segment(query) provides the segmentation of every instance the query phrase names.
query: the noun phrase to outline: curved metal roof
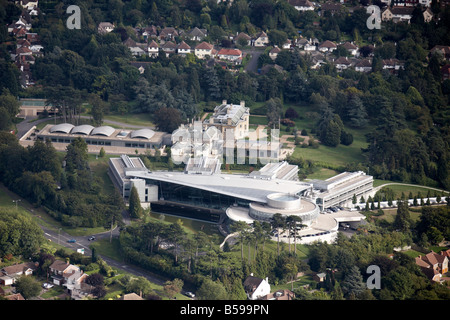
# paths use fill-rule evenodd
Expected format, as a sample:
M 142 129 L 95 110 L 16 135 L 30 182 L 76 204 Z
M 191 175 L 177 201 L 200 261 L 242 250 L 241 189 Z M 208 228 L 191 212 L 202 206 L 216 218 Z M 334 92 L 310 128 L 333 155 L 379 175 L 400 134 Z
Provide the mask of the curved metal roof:
M 89 125 L 80 125 L 75 127 L 74 127 L 71 132 L 73 134 L 80 134 L 89 135 L 94 128 L 93 126 Z
M 102 126 L 100 127 L 96 127 L 96 128 L 92 130 L 91 135 L 97 135 L 110 136 L 113 132 L 114 134 L 115 129 L 109 126 Z
M 75 125 L 73 125 L 69 123 L 63 123 L 61 124 L 55 125 L 50 128 L 50 133 L 59 132 L 68 134 L 74 126 Z
M 131 132 L 131 138 L 140 138 L 151 139 L 155 133 L 153 130 L 144 128 L 145 129 L 141 129 L 137 130 Z

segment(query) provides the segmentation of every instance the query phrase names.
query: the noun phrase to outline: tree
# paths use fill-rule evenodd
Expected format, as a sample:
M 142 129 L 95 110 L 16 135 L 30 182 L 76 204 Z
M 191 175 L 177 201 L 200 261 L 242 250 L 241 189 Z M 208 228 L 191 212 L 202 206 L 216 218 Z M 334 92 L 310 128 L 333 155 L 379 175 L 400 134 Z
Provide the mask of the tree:
M 357 299 L 364 291 L 366 287 L 365 283 L 363 282 L 363 278 L 357 266 L 352 266 L 349 272 L 347 273 L 342 282 L 342 289 L 346 297 L 351 298 Z
M 157 110 L 154 114 L 154 119 L 155 123 L 160 131 L 167 132 L 171 133 L 179 127 L 182 122 L 181 115 L 180 111 L 177 109 L 164 107 Z
M 284 228 L 286 224 L 285 217 L 284 217 L 279 213 L 275 213 L 272 217 L 271 221 L 270 222 L 273 228 L 277 229 L 277 254 L 279 257 L 280 253 L 280 233 L 283 228 L 284 230 Z
M 180 293 L 184 284 L 184 281 L 176 278 L 172 281 L 166 281 L 163 286 L 164 292 L 169 299 L 173 299 L 174 298 L 176 294 Z
M 278 124 L 279 121 L 282 116 L 283 107 L 282 104 L 281 100 L 278 98 L 271 98 L 265 103 L 265 107 L 267 111 L 267 117 L 269 121 L 269 125 L 274 126 L 272 125 Z
M 32 277 L 24 276 L 24 275 L 15 281 L 16 292 L 21 293 L 22 295 L 25 299 L 29 299 L 38 296 L 41 290 L 41 287 L 39 282 Z
M 409 213 L 407 201 L 400 201 L 396 204 L 398 204 L 397 214 L 394 221 L 394 226 L 395 228 L 400 230 L 403 232 L 405 232 L 409 230 L 411 222 L 410 221 L 410 215 Z
M 129 212 L 131 217 L 137 219 L 138 219 L 142 218 L 143 213 L 143 209 L 141 206 L 140 199 L 137 190 L 135 186 L 132 186 L 130 193 L 129 200 Z
M 198 300 L 224 300 L 228 299 L 228 295 L 225 288 L 221 282 L 217 280 L 218 281 L 214 281 L 210 279 L 206 278 L 202 283 L 200 287 L 197 292 L 197 296 Z
M 366 110 L 366 109 L 358 95 L 353 95 L 350 99 L 348 105 L 348 114 L 350 122 L 350 126 L 351 126 L 355 128 L 362 128 L 366 126 L 368 122 L 368 116 Z
M 152 292 L 152 285 L 149 280 L 142 276 L 138 276 L 140 277 L 129 279 L 131 280 L 127 283 L 125 288 L 126 292 L 133 292 L 142 296 L 144 296 Z
M 243 251 L 244 243 L 248 233 L 249 233 L 250 227 L 246 222 L 242 221 L 235 221 L 232 226 L 232 228 L 235 232 L 239 233 L 239 239 L 241 246 L 241 258 L 243 262 L 244 256 Z
M 287 41 L 288 37 L 286 33 L 286 32 L 280 30 L 274 29 L 273 29 L 268 32 L 268 36 L 269 40 L 272 44 L 277 46 L 280 47 Z

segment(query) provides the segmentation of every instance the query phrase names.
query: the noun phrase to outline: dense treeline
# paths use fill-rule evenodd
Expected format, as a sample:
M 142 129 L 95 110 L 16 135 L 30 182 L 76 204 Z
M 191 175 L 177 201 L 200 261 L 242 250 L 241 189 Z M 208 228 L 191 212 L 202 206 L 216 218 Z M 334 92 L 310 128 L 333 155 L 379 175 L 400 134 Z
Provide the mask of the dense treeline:
M 45 240 L 42 231 L 36 223 L 30 218 L 21 213 L 15 209 L 2 207 L 0 210 L 0 256 L 2 259 L 6 257 L 23 255 L 23 256 L 28 257 L 39 251 L 40 246 Z
M 94 177 L 90 171 L 87 159 L 87 146 L 84 140 L 76 139 L 68 146 L 65 157 L 60 156 L 50 142 L 36 141 L 33 146 L 25 148 L 21 146 L 13 135 L 5 132 L 0 132 L 0 181 L 4 183 L 7 188 L 15 192 L 37 206 L 42 206 L 55 218 L 65 225 L 73 227 L 95 227 L 99 226 L 110 227 L 112 223 L 119 223 L 121 219 L 121 211 L 124 206 L 122 199 L 117 191 L 106 195 L 102 190 L 101 181 L 98 177 Z

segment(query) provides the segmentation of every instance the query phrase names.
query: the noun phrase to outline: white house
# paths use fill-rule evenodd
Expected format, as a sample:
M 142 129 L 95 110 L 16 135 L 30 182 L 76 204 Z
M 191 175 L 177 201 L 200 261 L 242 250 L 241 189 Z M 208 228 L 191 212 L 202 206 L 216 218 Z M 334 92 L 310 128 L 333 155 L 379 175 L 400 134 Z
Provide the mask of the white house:
M 294 6 L 295 9 L 302 12 L 307 11 L 314 10 L 314 6 L 310 1 L 306 0 L 289 0 L 288 3 L 293 6 Z
M 159 51 L 159 46 L 153 39 L 148 46 L 147 49 L 147 50 L 149 57 L 155 58 L 158 57 Z
M 186 42 L 182 41 L 177 47 L 177 53 L 181 55 L 185 55 L 191 53 L 191 48 Z
M 218 58 L 222 60 L 235 61 L 236 61 L 242 58 L 242 51 L 238 49 L 232 49 L 222 48 L 217 54 Z
M 268 278 L 263 279 L 256 277 L 254 277 L 252 273 L 251 276 L 247 277 L 244 282 L 243 286 L 249 300 L 256 300 L 265 296 L 269 294 L 270 294 L 270 285 L 268 281 Z
M 15 283 L 16 279 L 23 275 L 27 276 L 32 274 L 37 268 L 36 264 L 32 262 L 26 262 L 28 263 L 16 264 L 11 266 L 5 267 L 0 270 L 0 284 L 5 285 L 11 285 Z
M 254 42 L 254 46 L 256 47 L 260 47 L 265 46 L 269 43 L 269 40 L 267 34 L 263 31 L 256 35 Z
M 318 50 L 322 52 L 331 52 L 337 49 L 337 47 L 335 43 L 331 41 L 327 40 L 324 41 L 318 45 Z
M 212 56 L 214 47 L 213 45 L 206 42 L 202 42 L 196 46 L 194 50 L 194 53 L 199 59 L 203 59 L 207 56 Z

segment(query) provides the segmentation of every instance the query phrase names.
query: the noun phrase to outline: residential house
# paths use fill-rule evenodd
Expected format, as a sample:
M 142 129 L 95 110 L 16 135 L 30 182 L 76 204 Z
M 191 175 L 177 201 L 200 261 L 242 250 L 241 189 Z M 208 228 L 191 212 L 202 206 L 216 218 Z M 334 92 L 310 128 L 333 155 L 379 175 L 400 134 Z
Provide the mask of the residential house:
M 38 6 L 38 0 L 19 0 L 14 2 L 19 5 L 25 9 L 29 11 L 37 8 Z
M 141 297 L 143 296 L 138 295 L 135 293 L 128 293 L 130 294 L 125 294 L 120 298 L 117 300 L 145 300 Z
M 352 42 L 348 42 L 348 41 L 341 45 L 341 46 L 345 48 L 349 54 L 353 56 L 357 56 L 358 52 L 358 47 L 354 44 Z
M 140 44 L 136 43 L 133 39 L 129 38 L 127 38 L 123 43 L 124 45 L 128 47 L 131 52 L 133 56 L 140 56 L 145 55 L 146 52 L 145 52 L 143 48 L 147 47 L 146 46 L 145 44 Z
M 196 27 L 190 31 L 187 36 L 191 41 L 203 41 L 203 40 L 207 35 L 207 30 L 205 29 L 200 29 Z
M 264 279 L 263 279 L 256 277 L 254 277 L 252 273 L 250 276 L 246 278 L 243 284 L 245 292 L 246 292 L 248 299 L 253 300 L 259 299 L 270 294 L 270 285 L 268 281 L 268 278 Z
M 382 67 L 383 69 L 391 71 L 393 73 L 397 73 L 400 69 L 404 69 L 404 62 L 401 61 L 397 59 L 386 59 L 382 60 Z
M 157 29 L 154 25 L 146 27 L 141 31 L 142 36 L 145 41 L 149 41 L 150 38 L 156 38 L 158 34 Z
M 245 33 L 241 32 L 234 38 L 234 43 L 236 44 L 240 44 L 239 39 L 245 39 L 240 41 L 242 41 L 242 44 L 245 40 L 246 41 L 246 45 L 250 46 L 251 44 L 251 37 Z
M 281 49 L 279 47 L 275 46 L 273 46 L 275 47 L 271 49 L 269 53 L 269 57 L 273 60 L 275 60 L 280 52 L 281 52 Z
M 11 285 L 15 283 L 16 279 L 23 275 L 28 276 L 32 274 L 37 268 L 38 264 L 37 263 L 29 262 L 25 262 L 27 263 L 16 264 L 11 266 L 5 267 L 0 270 L 0 284 L 5 285 Z
M 92 288 L 92 287 L 86 284 L 85 281 L 88 275 L 83 272 L 79 267 L 60 260 L 55 260 L 49 267 L 52 279 L 54 284 L 66 287 L 71 296 L 76 299 L 79 299 L 88 294 Z
M 405 22 L 410 23 L 410 19 L 412 18 L 412 14 L 414 10 L 414 7 L 406 7 L 402 6 L 402 7 L 395 6 L 391 8 L 388 8 L 382 12 L 381 16 L 383 21 L 387 21 L 391 20 L 396 23 L 399 22 Z
M 291 49 L 292 45 L 292 41 L 289 39 L 288 38 L 284 44 L 283 42 L 282 49 Z
M 183 56 L 185 56 L 187 54 L 191 53 L 191 48 L 186 42 L 182 41 L 177 47 L 177 53 Z
M 166 41 L 161 47 L 161 49 L 165 52 L 167 57 L 171 54 L 176 53 L 177 48 L 177 44 L 171 41 Z
M 231 49 L 223 48 L 217 52 L 217 57 L 222 60 L 226 60 L 236 62 L 242 60 L 243 55 L 241 50 L 237 49 Z
M 328 40 L 326 40 L 324 41 L 318 45 L 318 50 L 322 52 L 332 52 L 337 49 L 337 45 L 333 42 Z
M 443 274 L 448 273 L 448 257 L 444 254 L 438 254 L 432 251 L 424 256 L 420 256 L 415 258 L 416 263 L 430 280 L 436 282 L 440 282 Z
M 311 53 L 311 69 L 316 69 L 322 66 L 322 65 L 326 63 L 324 55 L 322 53 L 314 51 L 314 52 Z
M 355 65 L 355 71 L 362 72 L 371 72 L 372 70 L 372 63 L 370 60 L 366 59 L 360 59 Z
M 322 16 L 326 13 L 324 12 L 328 12 L 332 15 L 333 15 L 337 13 L 341 10 L 342 10 L 343 6 L 339 3 L 325 2 L 327 3 L 322 4 L 320 9 L 320 13 Z
M 261 47 L 266 46 L 269 42 L 269 40 L 267 34 L 263 31 L 257 34 L 253 43 L 254 46 L 257 47 Z
M 348 57 L 340 57 L 334 61 L 334 63 L 336 67 L 337 70 L 340 71 L 344 70 L 350 67 L 351 66 L 351 62 L 346 58 Z
M 306 11 L 310 11 L 314 10 L 314 5 L 308 0 L 289 0 L 288 3 L 293 6 L 296 10 L 303 12 Z
M 16 300 L 25 300 L 25 298 L 20 294 L 22 293 L 18 293 L 10 295 L 3 297 L 6 299 L 11 301 Z
M 179 35 L 176 29 L 172 27 L 165 27 L 165 28 L 161 30 L 158 37 L 160 41 L 174 41 L 176 36 L 177 38 Z
M 208 56 L 213 56 L 214 45 L 213 47 L 213 45 L 206 42 L 203 42 L 199 44 L 194 48 L 194 54 L 200 59 L 204 59 Z
M 98 33 L 103 34 L 109 33 L 109 32 L 113 31 L 115 27 L 114 24 L 113 24 L 109 22 L 100 22 L 97 29 Z
M 153 58 L 157 58 L 159 53 L 159 46 L 153 39 L 149 44 L 147 48 L 147 50 L 149 57 Z
M 295 296 L 295 295 L 292 291 L 285 289 L 281 289 L 279 290 L 274 292 L 267 295 L 261 298 L 263 299 L 260 300 L 294 300 Z

